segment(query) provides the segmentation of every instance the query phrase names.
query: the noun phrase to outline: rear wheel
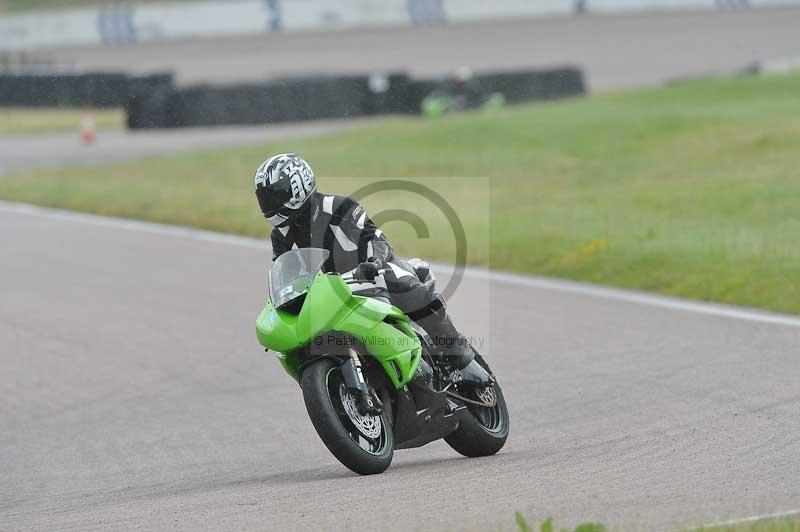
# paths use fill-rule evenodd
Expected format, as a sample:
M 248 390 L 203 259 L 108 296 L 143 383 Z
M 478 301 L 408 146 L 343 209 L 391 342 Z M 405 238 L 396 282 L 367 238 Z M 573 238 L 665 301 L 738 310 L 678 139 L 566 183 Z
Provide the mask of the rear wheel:
M 457 452 L 468 457 L 488 456 L 497 453 L 504 445 L 507 439 L 509 431 L 509 415 L 502 391 L 499 385 L 496 381 L 492 386 L 484 388 L 473 388 L 459 389 L 459 394 L 472 401 L 487 404 L 494 406 L 481 406 L 471 403 L 465 403 L 467 409 L 461 413 L 459 428 L 444 439 Z M 476 353 L 476 361 L 491 374 L 491 370 L 481 356 Z
M 341 463 L 354 472 L 364 475 L 380 473 L 387 469 L 392 460 L 394 447 L 394 436 L 385 414 L 378 415 L 360 414 L 356 406 L 356 400 L 352 393 L 345 387 L 337 360 L 325 358 L 312 364 L 304 370 L 301 380 L 303 395 L 308 414 L 318 434 L 328 449 Z

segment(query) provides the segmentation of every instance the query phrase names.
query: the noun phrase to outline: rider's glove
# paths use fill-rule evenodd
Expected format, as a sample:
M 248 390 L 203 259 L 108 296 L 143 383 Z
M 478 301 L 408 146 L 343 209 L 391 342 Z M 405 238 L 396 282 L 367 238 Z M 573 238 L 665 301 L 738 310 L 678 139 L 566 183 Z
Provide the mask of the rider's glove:
M 362 262 L 356 269 L 354 273 L 354 278 L 361 280 L 366 280 L 373 281 L 378 274 L 379 270 L 378 266 L 374 258 L 370 257 L 367 262 Z

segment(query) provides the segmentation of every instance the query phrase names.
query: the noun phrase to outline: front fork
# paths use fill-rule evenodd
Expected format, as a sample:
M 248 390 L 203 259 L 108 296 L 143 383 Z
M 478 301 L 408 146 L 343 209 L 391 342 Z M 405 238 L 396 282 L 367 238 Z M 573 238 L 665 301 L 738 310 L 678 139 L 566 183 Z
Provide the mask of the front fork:
M 361 369 L 361 362 L 356 350 L 351 347 L 349 349 L 349 357 L 340 367 L 340 368 L 346 388 L 355 395 L 357 408 L 362 415 L 370 414 L 377 415 L 381 414 L 383 405 L 375 392 L 368 387 L 363 377 Z

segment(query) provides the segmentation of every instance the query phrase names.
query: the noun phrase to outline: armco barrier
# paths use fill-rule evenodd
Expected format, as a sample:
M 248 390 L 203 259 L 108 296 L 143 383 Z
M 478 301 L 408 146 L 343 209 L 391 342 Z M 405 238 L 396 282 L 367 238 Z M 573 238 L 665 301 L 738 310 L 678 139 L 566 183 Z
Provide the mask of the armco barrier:
M 136 77 L 121 73 L 97 72 L 75 74 L 67 73 L 17 74 L 0 74 L 0 106 L 53 107 L 78 107 L 89 106 L 102 108 L 109 107 L 120 107 L 126 105 L 130 98 L 137 94 L 151 92 L 155 86 L 172 85 L 172 74 L 160 74 Z
M 141 92 L 133 96 L 127 104 L 128 126 L 132 129 L 247 124 L 260 124 L 333 118 L 344 118 L 380 114 L 418 113 L 423 99 L 440 84 L 441 80 L 413 80 L 401 72 L 386 75 L 360 76 L 312 76 L 291 78 L 266 82 L 221 86 L 198 86 L 180 89 L 159 83 L 154 90 Z M 479 75 L 474 80 L 485 93 L 502 92 L 509 103 L 574 96 L 585 92 L 582 72 L 576 68 L 568 67 L 546 70 L 488 73 Z
M 22 50 L 43 49 L 62 46 L 97 46 L 227 35 L 241 35 L 261 32 L 351 29 L 365 27 L 428 25 L 557 15 L 566 16 L 574 13 L 595 12 L 618 12 L 652 10 L 719 9 L 754 9 L 771 6 L 798 6 L 800 0 L 473 0 L 233 0 L 225 2 L 208 0 L 172 2 L 125 2 L 115 1 L 99 2 L 99 7 L 46 11 L 0 16 L 0 50 Z

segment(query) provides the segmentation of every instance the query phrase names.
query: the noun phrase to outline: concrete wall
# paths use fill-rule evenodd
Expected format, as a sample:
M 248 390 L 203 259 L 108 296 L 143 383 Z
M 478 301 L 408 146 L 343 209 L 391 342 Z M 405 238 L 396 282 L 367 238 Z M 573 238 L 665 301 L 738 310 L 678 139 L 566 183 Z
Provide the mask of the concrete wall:
M 109 45 L 191 37 L 276 31 L 290 31 L 350 28 L 370 26 L 421 25 L 471 21 L 483 19 L 556 15 L 566 15 L 583 9 L 598 12 L 635 10 L 704 9 L 749 9 L 772 5 L 800 5 L 799 0 L 240 0 L 135 5 L 123 3 L 102 7 L 15 15 L 0 18 L 0 50 L 27 50 L 65 45 Z

